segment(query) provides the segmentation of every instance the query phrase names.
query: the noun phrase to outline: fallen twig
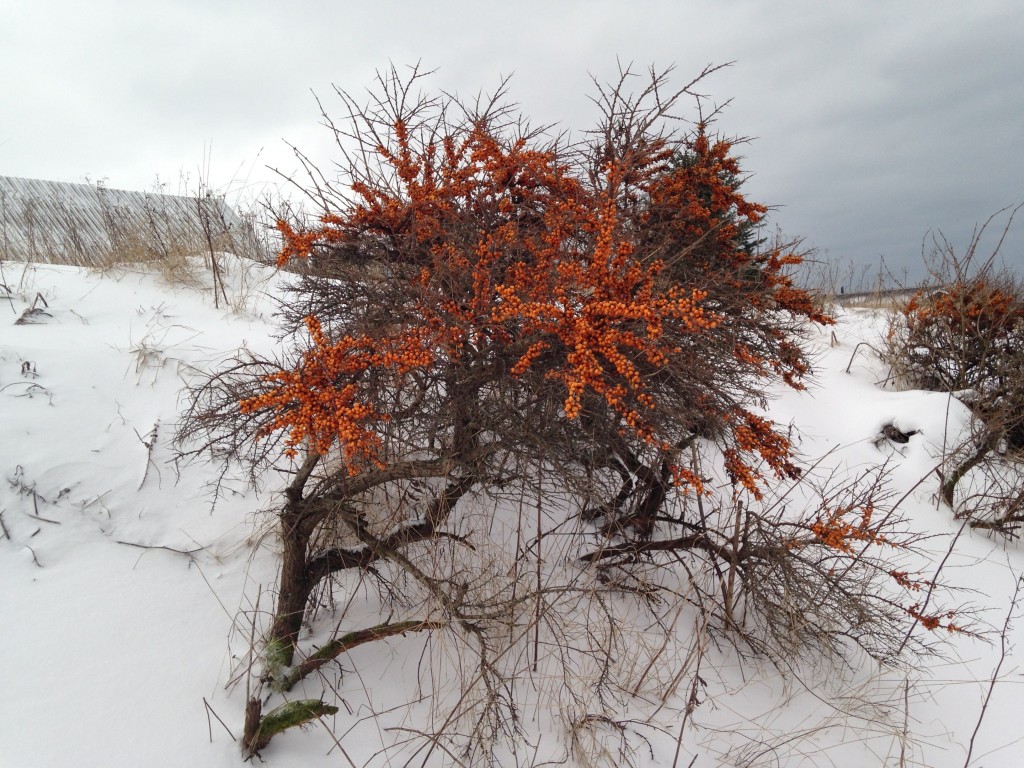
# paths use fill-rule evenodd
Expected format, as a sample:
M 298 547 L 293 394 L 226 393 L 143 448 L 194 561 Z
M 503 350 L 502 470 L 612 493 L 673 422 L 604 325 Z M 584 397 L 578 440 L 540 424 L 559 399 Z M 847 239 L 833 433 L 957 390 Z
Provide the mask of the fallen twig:
M 192 563 L 196 561 L 195 554 L 203 549 L 202 547 L 190 550 L 183 550 L 163 545 L 148 545 L 120 540 L 115 540 L 115 543 L 147 550 L 152 550 L 159 549 L 187 556 Z
M 36 566 L 41 568 L 43 567 L 39 561 L 33 549 L 29 545 L 25 544 L 24 546 L 30 551 L 33 561 Z
M 0 392 L 10 387 L 18 385 L 28 385 L 26 392 L 36 389 L 47 391 L 45 388 L 38 384 L 28 381 L 16 381 L 0 387 Z
M 61 525 L 60 521 L 50 519 L 42 517 L 39 513 L 38 504 L 38 495 L 33 488 L 32 494 L 34 514 L 28 514 L 28 516 L 41 521 L 57 525 Z

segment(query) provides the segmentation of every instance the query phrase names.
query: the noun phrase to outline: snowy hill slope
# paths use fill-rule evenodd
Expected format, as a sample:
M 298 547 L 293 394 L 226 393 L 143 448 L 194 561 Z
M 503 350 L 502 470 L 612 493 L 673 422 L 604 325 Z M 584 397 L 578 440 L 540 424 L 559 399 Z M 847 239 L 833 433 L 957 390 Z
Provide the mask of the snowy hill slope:
M 170 446 L 183 382 L 242 346 L 269 354 L 274 348 L 272 311 L 285 277 L 225 257 L 235 308 L 214 308 L 210 292 L 164 285 L 156 276 L 131 272 L 101 275 L 70 267 L 4 265 L 0 295 L 0 551 L 0 656 L 7 662 L 0 694 L 0 767 L 238 765 L 242 717 L 251 614 L 273 585 L 276 565 L 270 515 L 275 477 L 259 497 L 231 476 L 213 509 L 209 486 L 217 477 L 215 466 L 173 464 Z M 701 671 L 700 700 L 676 749 L 684 697 L 653 717 L 657 725 L 632 742 L 636 765 L 961 766 L 1002 652 L 999 636 L 1024 559 L 1017 547 L 967 531 L 934 501 L 933 469 L 944 444 L 963 427 L 967 413 L 954 401 L 933 393 L 884 391 L 876 383 L 886 373 L 861 350 L 848 373 L 843 372 L 858 341 L 878 336 L 879 317 L 852 309 L 842 316 L 833 342 L 827 330 L 810 341 L 819 354 L 817 379 L 806 393 L 779 390 L 771 405 L 771 418 L 790 428 L 801 455 L 823 475 L 854 476 L 888 462 L 893 493 L 916 529 L 931 532 L 931 561 L 914 564 L 928 578 L 956 541 L 941 574 L 992 631 L 991 644 L 961 635 L 945 636 L 925 671 L 897 672 L 866 663 L 851 671 L 825 664 L 796 666 L 799 678 L 755 662 L 738 665 L 723 651 L 716 666 Z M 417 727 L 415 706 L 396 719 L 368 715 L 416 699 L 415 678 L 402 658 L 421 654 L 424 640 L 411 637 L 360 649 L 342 665 L 360 672 L 339 679 L 342 710 L 329 725 L 344 749 L 324 727 L 282 735 L 262 756 L 271 766 L 403 765 L 409 754 L 390 762 L 380 748 L 399 739 L 387 725 Z M 1021 763 L 1019 711 L 1024 703 L 1024 683 L 1018 655 L 1009 651 L 972 751 L 976 766 L 1015 766 Z M 905 446 L 878 438 L 885 423 L 915 434 Z M 652 716 L 650 704 L 636 701 L 637 718 Z M 1019 627 L 1007 637 L 1009 644 L 1023 639 Z
M 179 477 L 168 459 L 182 381 L 191 366 L 205 367 L 225 350 L 240 346 L 269 347 L 268 326 L 260 318 L 214 309 L 208 295 L 161 286 L 156 278 L 130 273 L 102 276 L 71 267 L 39 266 L 27 270 L 19 296 L 7 301 L 0 340 L 0 505 L 6 530 L 0 553 L 2 615 L 6 617 L 2 648 L 10 666 L 0 704 L 3 733 L 0 764 L 13 766 L 210 764 L 212 748 L 200 737 L 207 727 L 202 697 L 217 699 L 231 665 L 225 642 L 237 610 L 250 552 L 253 500 L 226 501 L 211 515 L 203 468 L 186 468 Z M 197 551 L 192 556 L 133 544 Z M 20 272 L 8 268 L 6 280 L 16 282 Z M 224 746 L 224 761 L 236 752 Z

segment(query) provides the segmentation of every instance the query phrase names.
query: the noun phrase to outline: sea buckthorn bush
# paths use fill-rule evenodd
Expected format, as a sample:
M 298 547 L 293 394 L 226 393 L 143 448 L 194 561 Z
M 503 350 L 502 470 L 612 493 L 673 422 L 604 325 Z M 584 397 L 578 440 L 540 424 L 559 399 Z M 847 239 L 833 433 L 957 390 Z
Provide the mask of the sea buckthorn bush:
M 918 291 L 892 316 L 882 354 L 901 385 L 950 393 L 969 406 L 973 418 L 966 439 L 948 447 L 942 466 L 941 499 L 961 517 L 969 518 L 973 526 L 991 528 L 1014 537 L 1024 520 L 1024 495 L 1020 490 L 1022 453 L 1024 449 L 1024 288 L 1018 275 L 998 264 L 999 248 L 985 258 L 978 251 L 985 226 L 975 236 L 962 256 L 945 239 L 938 239 L 931 284 Z M 1012 213 L 1000 239 L 1000 246 L 1013 220 Z
M 901 620 L 951 627 L 924 606 L 904 606 L 878 582 L 907 593 L 919 584 L 884 558 L 912 544 L 895 514 L 870 514 L 885 505 L 879 477 L 862 488 L 779 495 L 774 484 L 800 484 L 801 473 L 789 435 L 764 416 L 765 392 L 775 382 L 801 389 L 812 368 L 801 342 L 808 326 L 833 322 L 790 275 L 802 259 L 795 243 L 765 242 L 756 237 L 768 208 L 745 198 L 735 143 L 718 134 L 694 87 L 711 69 L 682 89 L 669 90 L 663 74 L 638 80 L 630 73 L 598 92 L 599 124 L 578 140 L 532 128 L 506 104 L 504 91 L 473 104 L 415 93 L 423 78 L 386 72 L 366 105 L 341 92 L 346 121 L 324 116 L 337 135 L 341 177 L 334 181 L 308 160 L 309 196 L 320 210 L 313 220 L 281 219 L 279 265 L 297 275 L 281 314 L 284 336 L 295 344 L 279 361 L 243 356 L 195 388 L 180 437 L 191 451 L 245 464 L 256 478 L 269 466 L 290 476 L 278 514 L 281 568 L 273 617 L 264 631 L 263 672 L 248 705 L 243 745 L 249 755 L 264 748 L 276 732 L 327 713 L 318 698 L 263 713 L 266 702 L 291 690 L 355 645 L 418 633 L 453 636 L 462 677 L 456 679 L 455 709 L 438 713 L 423 737 L 474 762 L 520 733 L 518 682 L 538 672 L 563 681 L 558 709 L 570 734 L 599 715 L 617 724 L 617 693 L 680 679 L 678 670 L 661 673 L 667 640 L 651 641 L 649 626 L 674 634 L 685 604 L 697 612 L 701 629 L 785 663 L 811 646 L 839 653 L 848 641 L 889 662 L 907 645 Z M 310 643 L 303 630 L 324 629 L 319 613 L 356 594 L 351 578 L 376 585 L 383 615 L 401 617 Z M 676 113 L 690 97 L 697 101 L 697 119 L 683 124 Z M 625 618 L 626 605 L 651 612 L 652 621 Z

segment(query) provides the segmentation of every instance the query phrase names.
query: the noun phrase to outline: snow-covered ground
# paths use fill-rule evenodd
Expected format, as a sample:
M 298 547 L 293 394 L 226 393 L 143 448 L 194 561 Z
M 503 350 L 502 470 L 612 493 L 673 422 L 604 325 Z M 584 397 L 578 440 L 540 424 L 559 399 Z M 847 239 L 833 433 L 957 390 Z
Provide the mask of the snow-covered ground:
M 173 463 L 170 442 L 178 416 L 182 383 L 242 346 L 268 353 L 274 349 L 273 303 L 286 277 L 225 256 L 230 306 L 214 307 L 211 291 L 166 285 L 158 276 L 127 270 L 100 274 L 70 267 L 3 264 L 0 292 L 0 655 L 4 665 L 0 695 L 0 766 L 63 768 L 126 766 L 236 766 L 241 758 L 233 737 L 241 737 L 250 623 L 256 600 L 269 601 L 276 571 L 272 518 L 274 477 L 260 496 L 230 477 L 215 508 L 210 493 L 217 466 Z M 806 393 L 779 390 L 769 409 L 773 420 L 791 426 L 797 447 L 808 461 L 825 456 L 820 467 L 852 475 L 889 461 L 893 491 L 915 529 L 930 532 L 931 561 L 919 563 L 927 578 L 957 540 L 941 573 L 960 603 L 973 608 L 990 641 L 943 633 L 938 653 L 921 671 L 897 672 L 866 663 L 853 671 L 822 665 L 786 677 L 767 663 L 704 669 L 701 702 L 686 727 L 676 765 L 855 766 L 962 766 L 990 687 L 993 693 L 974 742 L 972 764 L 991 768 L 1024 765 L 1024 680 L 1018 650 L 1022 629 L 1014 628 L 995 686 L 991 682 L 1003 649 L 999 636 L 1024 559 L 1017 546 L 966 530 L 935 502 L 934 468 L 943 443 L 965 423 L 964 408 L 940 394 L 886 390 L 877 385 L 886 372 L 863 346 L 845 373 L 857 342 L 877 339 L 884 319 L 871 310 L 846 310 L 835 330 L 815 331 L 810 342 L 817 353 L 817 378 Z M 417 696 L 402 659 L 422 652 L 424 640 L 411 637 L 358 649 L 358 674 L 343 678 L 341 711 L 327 728 L 289 732 L 275 739 L 261 758 L 270 766 L 404 765 L 409 755 L 390 761 L 380 748 L 398 739 L 367 715 Z M 651 744 L 636 740 L 636 765 L 674 765 L 678 732 L 662 719 L 663 730 L 643 731 Z M 887 422 L 915 434 L 905 446 L 875 439 Z

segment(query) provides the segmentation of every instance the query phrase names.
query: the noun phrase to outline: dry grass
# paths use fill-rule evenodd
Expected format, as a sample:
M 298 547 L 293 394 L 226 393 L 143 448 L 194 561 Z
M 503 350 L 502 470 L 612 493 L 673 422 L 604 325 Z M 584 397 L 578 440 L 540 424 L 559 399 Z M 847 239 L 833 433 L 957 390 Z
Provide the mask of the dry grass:
M 92 197 L 80 188 L 72 188 L 66 201 L 59 190 L 46 198 L 7 195 L 0 216 L 0 255 L 29 263 L 75 264 L 108 272 L 123 269 L 140 269 L 157 272 L 168 285 L 208 290 L 206 275 L 212 272 L 215 299 L 229 304 L 220 273 L 218 254 L 229 253 L 264 264 L 270 263 L 270 244 L 262 232 L 265 228 L 259 208 L 238 218 L 221 197 L 211 195 L 201 183 L 196 194 L 183 196 L 129 193 L 98 188 Z

